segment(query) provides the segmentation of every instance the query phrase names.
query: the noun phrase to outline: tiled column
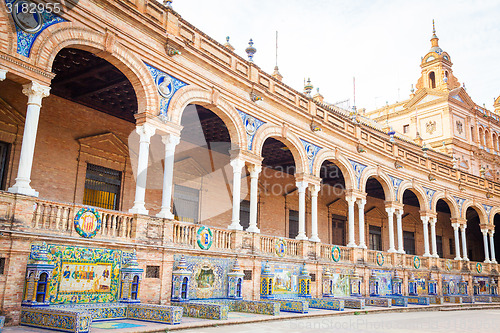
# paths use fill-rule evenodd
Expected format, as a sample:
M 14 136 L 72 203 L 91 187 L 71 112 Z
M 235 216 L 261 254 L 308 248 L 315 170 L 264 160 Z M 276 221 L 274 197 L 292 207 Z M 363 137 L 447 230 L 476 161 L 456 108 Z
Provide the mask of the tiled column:
M 486 263 L 490 263 L 491 261 L 490 262 L 488 239 L 488 229 L 481 229 L 481 233 L 483 234 L 483 243 L 485 258 L 484 262 Z
M 356 202 L 358 206 L 358 215 L 359 221 L 358 219 L 359 239 L 359 248 L 363 248 L 366 249 L 367 247 L 365 241 L 365 212 L 364 210 L 366 202 L 366 199 L 358 198 Z
M 497 263 L 496 258 L 495 248 L 494 241 L 494 230 L 489 230 L 489 238 L 490 244 L 491 258 L 491 262 L 493 263 Z
M 250 175 L 250 217 L 249 226 L 246 231 L 250 232 L 261 233 L 257 226 L 258 201 L 258 181 L 259 175 L 262 169 L 261 165 L 254 164 L 249 167 Z
M 462 244 L 462 259 L 466 261 L 470 261 L 469 260 L 467 256 L 467 251 L 466 236 L 466 232 L 465 234 L 466 228 L 466 224 L 462 224 L 460 225 Z
M 320 242 L 320 240 L 318 234 L 318 206 L 317 202 L 318 198 L 318 194 L 320 190 L 320 185 L 318 184 L 311 184 L 309 188 L 311 195 L 311 236 L 308 240 L 315 242 Z
M 437 222 L 437 217 L 433 217 L 430 219 L 431 235 L 432 255 L 432 257 L 439 258 L 439 256 L 437 252 L 437 246 L 436 231 L 435 227 Z
M 421 218 L 423 226 L 424 246 L 424 252 L 423 256 L 428 257 L 430 256 L 429 247 L 429 233 L 428 228 L 429 220 L 429 216 L 421 216 Z
M 136 187 L 134 205 L 129 211 L 130 212 L 136 214 L 148 215 L 148 212 L 145 208 L 145 193 L 147 181 L 147 172 L 148 164 L 150 139 L 155 134 L 155 128 L 146 123 L 136 127 L 136 131 L 140 137 L 140 142 L 138 159 L 137 168 Z
M 241 230 L 243 229 L 240 223 L 240 212 L 241 178 L 242 169 L 245 165 L 245 161 L 239 158 L 234 158 L 230 163 L 233 169 L 233 176 L 232 209 L 232 219 L 231 223 L 228 228 L 234 230 Z
M 347 245 L 349 247 L 356 247 L 355 238 L 355 222 L 354 224 L 355 217 L 354 210 L 354 206 L 356 199 L 357 198 L 350 196 L 352 197 L 346 197 L 346 200 L 348 204 L 348 233 L 349 241 Z
M 452 226 L 454 230 L 454 235 L 455 251 L 456 255 L 454 259 L 455 260 L 461 260 L 460 252 L 460 248 L 459 231 L 459 224 L 457 223 L 452 223 Z
M 393 222 L 394 216 L 395 208 L 391 207 L 386 207 L 386 211 L 388 215 L 388 222 L 389 242 L 389 247 L 388 252 L 397 252 L 395 248 L 394 235 L 394 220 Z
M 161 211 L 157 215 L 157 217 L 172 219 L 174 218 L 171 205 L 172 199 L 173 176 L 174 160 L 175 149 L 176 145 L 180 142 L 180 137 L 172 134 L 168 134 L 161 137 L 165 147 L 165 157 L 164 168 L 163 183 L 162 204 Z
M 397 235 L 398 243 L 398 253 L 404 254 L 405 253 L 404 248 L 403 236 L 402 223 L 402 216 L 405 210 L 401 209 L 397 209 L 395 212 L 396 216 Z
M 33 196 L 38 196 L 38 192 L 31 188 L 30 184 L 31 180 L 31 175 L 35 144 L 39 119 L 41 104 L 43 98 L 49 96 L 50 89 L 51 88 L 32 81 L 31 83 L 24 85 L 22 92 L 28 96 L 27 111 L 25 121 L 20 157 L 16 182 L 12 187 L 8 189 L 9 192 Z
M 307 237 L 305 231 L 305 227 L 306 207 L 305 200 L 306 196 L 306 192 L 305 192 L 308 186 L 308 182 L 304 181 L 298 181 L 297 180 L 296 185 L 298 189 L 299 205 L 299 227 L 298 234 L 296 237 L 297 240 L 307 240 Z

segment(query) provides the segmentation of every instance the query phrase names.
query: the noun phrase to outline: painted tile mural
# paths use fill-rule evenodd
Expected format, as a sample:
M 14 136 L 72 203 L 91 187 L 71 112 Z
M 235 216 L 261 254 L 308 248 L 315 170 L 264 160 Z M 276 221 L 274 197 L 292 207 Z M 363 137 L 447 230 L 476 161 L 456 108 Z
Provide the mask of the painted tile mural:
M 332 280 L 334 281 L 333 292 L 334 296 L 341 297 L 346 297 L 350 296 L 349 281 L 349 277 L 352 272 L 348 270 L 344 269 L 341 269 L 337 268 L 336 270 L 331 269 L 332 275 Z
M 289 264 L 273 262 L 270 262 L 269 265 L 272 272 L 274 272 L 275 277 L 274 284 L 274 293 L 277 295 L 289 295 L 298 294 L 298 278 L 301 266 L 302 265 L 296 264 Z M 264 266 L 266 262 L 262 262 L 262 266 Z
M 490 293 L 490 284 L 489 277 L 483 276 L 474 276 L 473 279 L 477 281 L 479 285 L 478 295 L 489 295 Z
M 429 276 L 430 275 L 426 272 L 417 272 L 413 274 L 415 275 L 414 276 L 417 281 L 417 289 L 418 295 L 428 295 L 428 291 L 427 284 L 426 282 Z
M 373 270 L 371 271 L 376 273 L 380 279 L 379 288 L 379 292 L 381 296 L 387 295 L 391 295 L 392 293 L 392 273 L 391 271 L 381 270 Z
M 442 280 L 445 281 L 449 281 L 449 290 L 450 290 L 449 294 L 454 295 L 458 295 L 459 293 L 459 286 L 458 284 L 461 280 L 461 276 L 459 275 L 449 275 L 443 274 L 442 276 Z
M 112 302 L 117 301 L 119 288 L 119 275 L 122 262 L 122 250 L 116 250 L 68 246 L 50 245 L 49 243 L 48 248 L 50 263 L 55 266 L 51 280 L 48 289 L 49 301 L 51 304 L 58 303 L 89 303 Z
M 227 295 L 227 275 L 230 271 L 235 261 L 231 259 L 191 256 L 185 256 L 188 270 L 193 272 L 189 284 L 189 299 L 195 299 L 218 298 L 225 298 Z M 180 255 L 174 255 L 174 267 L 176 267 L 181 257 Z

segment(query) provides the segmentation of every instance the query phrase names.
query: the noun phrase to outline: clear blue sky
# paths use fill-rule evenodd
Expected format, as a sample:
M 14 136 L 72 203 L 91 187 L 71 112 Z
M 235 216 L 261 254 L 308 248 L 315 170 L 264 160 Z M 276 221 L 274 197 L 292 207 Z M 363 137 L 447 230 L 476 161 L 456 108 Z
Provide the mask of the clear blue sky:
M 408 98 L 411 84 L 415 84 L 420 76 L 420 60 L 429 50 L 432 31 L 432 19 L 436 19 L 436 27 L 441 48 L 450 54 L 455 75 L 461 84 L 465 82 L 468 93 L 476 103 L 492 110 L 493 99 L 500 96 L 500 0 L 459 1 L 408 1 L 376 0 L 370 1 L 304 0 L 262 0 L 248 1 L 226 0 L 173 0 L 173 7 L 183 18 L 223 44 L 227 35 L 239 55 L 246 57 L 244 50 L 248 45 L 248 39 L 253 38 L 257 52 L 254 59 L 255 63 L 268 73 L 272 73 L 275 62 L 275 31 L 279 31 L 278 64 L 285 83 L 302 92 L 304 78 L 310 77 L 315 88 L 319 87 L 327 102 L 336 102 L 353 97 L 352 77 L 356 76 L 356 106 L 370 109 Z

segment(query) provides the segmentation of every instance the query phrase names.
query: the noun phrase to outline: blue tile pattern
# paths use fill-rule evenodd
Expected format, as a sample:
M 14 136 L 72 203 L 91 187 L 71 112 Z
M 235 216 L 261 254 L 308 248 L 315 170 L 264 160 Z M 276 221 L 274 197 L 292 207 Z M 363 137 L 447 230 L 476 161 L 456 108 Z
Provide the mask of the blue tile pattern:
M 248 150 L 252 150 L 253 148 L 253 143 L 255 135 L 257 131 L 265 122 L 246 113 L 237 109 L 238 112 L 241 118 L 246 132 L 247 138 L 247 146 Z

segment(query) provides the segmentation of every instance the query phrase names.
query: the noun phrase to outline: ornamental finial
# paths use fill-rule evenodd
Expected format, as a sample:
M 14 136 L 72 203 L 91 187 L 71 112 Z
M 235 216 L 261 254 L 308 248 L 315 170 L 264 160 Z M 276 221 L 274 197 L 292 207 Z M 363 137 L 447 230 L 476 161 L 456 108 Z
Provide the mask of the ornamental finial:
M 250 62 L 254 62 L 253 61 L 254 54 L 256 53 L 257 49 L 253 47 L 253 43 L 254 44 L 252 39 L 250 39 L 249 44 L 249 48 L 248 46 L 245 50 L 248 56 Z

